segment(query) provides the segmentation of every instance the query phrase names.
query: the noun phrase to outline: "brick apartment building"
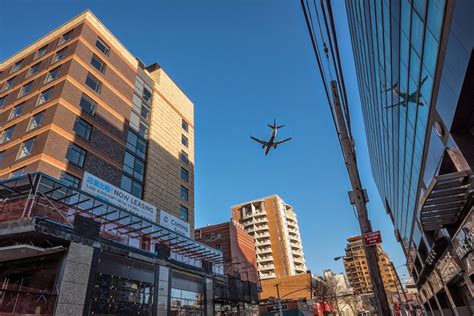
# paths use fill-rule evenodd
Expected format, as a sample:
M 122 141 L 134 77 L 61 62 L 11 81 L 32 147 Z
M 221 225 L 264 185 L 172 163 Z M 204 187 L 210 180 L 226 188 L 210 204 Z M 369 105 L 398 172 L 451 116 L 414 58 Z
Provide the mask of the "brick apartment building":
M 230 310 L 237 311 L 237 314 L 252 315 L 258 315 L 259 289 L 260 283 L 258 277 L 254 238 L 245 232 L 243 226 L 232 218 L 229 222 L 213 225 L 195 229 L 195 240 L 219 250 L 223 252 L 223 271 L 226 277 L 214 280 L 214 303 L 216 315 L 225 315 Z
M 0 64 L 0 314 L 17 315 L 149 315 L 214 315 L 214 278 L 224 277 L 219 268 L 223 261 L 222 252 L 193 240 L 194 216 L 194 129 L 193 104 L 163 70 L 156 64 L 147 67 L 129 52 L 90 11 L 85 11 Z
M 258 285 L 257 260 L 254 241 L 253 237 L 244 231 L 243 226 L 233 219 L 231 221 L 220 224 L 206 226 L 195 230 L 195 239 L 205 244 L 223 252 L 224 262 L 224 274 L 232 276 L 237 276 L 243 280 L 249 281 Z
M 156 64 L 146 67 L 139 59 L 132 55 L 90 11 L 86 11 L 0 63 L 0 180 L 35 172 L 42 172 L 80 188 L 84 172 L 92 174 L 124 190 L 189 223 L 192 229 L 194 222 L 194 123 L 193 104 L 165 72 Z

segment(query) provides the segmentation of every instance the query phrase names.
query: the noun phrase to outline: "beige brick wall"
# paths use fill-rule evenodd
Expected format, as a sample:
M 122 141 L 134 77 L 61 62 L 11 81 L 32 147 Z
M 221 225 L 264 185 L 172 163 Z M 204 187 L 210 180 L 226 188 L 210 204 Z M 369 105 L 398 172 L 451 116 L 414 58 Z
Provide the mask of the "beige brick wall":
M 144 199 L 155 205 L 157 209 L 166 211 L 179 218 L 180 204 L 189 209 L 188 220 L 191 226 L 191 237 L 194 238 L 194 105 L 162 69 L 156 69 L 148 74 L 153 78 L 155 83 L 154 88 L 150 122 L 148 155 L 144 194 Z M 181 184 L 189 189 L 189 201 L 180 200 L 180 190 Z M 184 182 L 180 176 L 182 166 L 189 171 L 189 182 Z M 179 160 L 182 149 L 188 154 L 189 161 L 187 165 Z M 189 144 L 187 148 L 181 143 L 182 133 L 188 138 Z M 189 125 L 187 132 L 182 129 L 182 122 L 183 118 Z

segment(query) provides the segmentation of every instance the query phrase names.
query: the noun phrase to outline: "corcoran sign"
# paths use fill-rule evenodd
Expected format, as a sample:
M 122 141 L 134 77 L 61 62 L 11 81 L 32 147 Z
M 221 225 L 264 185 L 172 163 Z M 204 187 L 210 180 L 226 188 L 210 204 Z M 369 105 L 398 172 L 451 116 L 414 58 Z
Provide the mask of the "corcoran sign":
M 189 223 L 186 222 L 162 210 L 160 210 L 160 225 L 169 229 L 177 233 L 185 236 L 189 238 L 190 236 L 190 227 Z
M 377 232 L 371 232 L 364 235 L 364 245 L 367 246 L 372 246 L 377 244 L 382 243 L 382 241 L 380 231 L 375 231 Z
M 85 171 L 81 187 L 82 190 L 91 194 L 123 209 L 150 220 L 156 222 L 157 209 L 152 205 L 119 188 L 118 188 L 107 182 Z

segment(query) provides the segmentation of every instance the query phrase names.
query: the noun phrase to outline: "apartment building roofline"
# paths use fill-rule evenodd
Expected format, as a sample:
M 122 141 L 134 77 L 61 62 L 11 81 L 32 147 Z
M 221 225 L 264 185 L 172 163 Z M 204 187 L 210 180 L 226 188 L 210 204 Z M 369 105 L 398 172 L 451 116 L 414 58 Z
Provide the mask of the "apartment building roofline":
M 242 206 L 246 204 L 257 202 L 262 202 L 266 199 L 272 198 L 275 197 L 279 198 L 280 200 L 284 200 L 277 194 L 273 194 L 268 196 L 267 196 L 248 201 L 234 205 L 230 206 L 231 209 Z M 290 204 L 284 203 L 288 205 Z
M 87 9 L 86 10 L 66 22 L 39 39 L 2 61 L 0 61 L 0 69 L 11 62 L 15 59 L 21 59 L 32 51 L 40 48 L 51 39 L 59 35 L 63 30 L 67 29 L 71 26 L 86 20 L 93 24 L 102 33 L 100 34 L 107 38 L 104 38 L 113 44 L 127 60 L 132 66 L 139 67 L 139 62 L 135 56 L 123 45 L 103 23 L 93 14 L 91 10 Z

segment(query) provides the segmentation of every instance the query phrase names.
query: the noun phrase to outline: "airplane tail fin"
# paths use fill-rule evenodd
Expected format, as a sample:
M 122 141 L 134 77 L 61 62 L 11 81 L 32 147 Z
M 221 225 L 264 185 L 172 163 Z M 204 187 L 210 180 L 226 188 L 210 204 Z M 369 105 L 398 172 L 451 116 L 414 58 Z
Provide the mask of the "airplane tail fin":
M 285 127 L 285 125 L 281 125 L 276 127 L 279 128 L 277 129 Z
M 268 127 L 272 129 L 275 127 L 269 124 L 267 124 Z

